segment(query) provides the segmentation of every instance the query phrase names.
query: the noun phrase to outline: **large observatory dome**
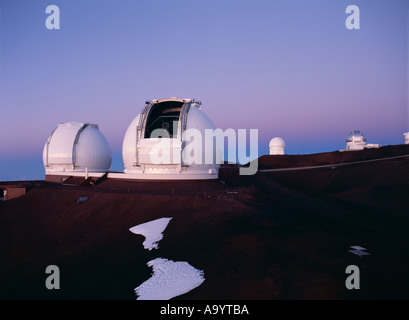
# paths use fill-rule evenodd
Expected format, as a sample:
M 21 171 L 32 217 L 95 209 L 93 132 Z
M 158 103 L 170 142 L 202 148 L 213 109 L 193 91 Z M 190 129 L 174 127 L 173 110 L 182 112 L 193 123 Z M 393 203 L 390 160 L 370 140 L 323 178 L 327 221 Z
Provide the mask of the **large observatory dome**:
M 276 138 L 271 139 L 269 144 L 270 154 L 271 155 L 283 155 L 284 153 L 285 143 L 283 139 L 279 137 L 274 137 Z
M 43 150 L 43 162 L 47 174 L 51 173 L 72 172 L 107 172 L 111 166 L 112 154 L 109 144 L 104 135 L 99 131 L 98 126 L 94 124 L 74 122 L 66 122 L 68 123 L 59 124 L 48 139 Z
M 192 99 L 168 98 L 146 102 L 145 107 L 142 112 L 133 119 L 124 136 L 122 151 L 126 177 L 137 179 L 212 179 L 218 177 L 218 165 L 216 159 L 221 154 L 216 154 L 215 145 L 212 138 L 205 134 L 206 129 L 215 129 L 214 124 L 201 109 L 201 103 Z M 208 154 L 204 155 L 206 150 Z

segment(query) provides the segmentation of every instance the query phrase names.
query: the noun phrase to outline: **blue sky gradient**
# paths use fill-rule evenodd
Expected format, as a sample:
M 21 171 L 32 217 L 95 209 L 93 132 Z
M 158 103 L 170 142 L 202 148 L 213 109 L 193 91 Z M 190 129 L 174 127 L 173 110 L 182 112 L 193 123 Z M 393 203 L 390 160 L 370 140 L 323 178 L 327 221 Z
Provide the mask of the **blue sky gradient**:
M 145 100 L 168 97 L 195 98 L 202 101 L 203 109 L 220 129 L 259 129 L 259 155 L 268 154 L 268 140 L 279 135 L 286 141 L 286 154 L 314 153 L 337 150 L 345 147 L 345 139 L 350 130 L 359 129 L 364 132 L 369 143 L 400 144 L 404 141 L 403 133 L 408 131 L 408 54 L 409 2 L 405 0 L 264 0 L 153 0 L 149 1 L 133 0 L 69 0 L 0 0 L 0 180 L 43 179 L 42 156 L 43 144 L 59 122 L 78 121 L 97 123 L 113 149 L 113 170 L 123 170 L 121 154 L 122 140 L 128 125 L 142 108 Z M 46 7 L 51 4 L 59 5 L 61 30 L 49 30 L 45 27 Z M 360 8 L 360 30 L 349 30 L 345 27 L 346 7 L 352 3 Z

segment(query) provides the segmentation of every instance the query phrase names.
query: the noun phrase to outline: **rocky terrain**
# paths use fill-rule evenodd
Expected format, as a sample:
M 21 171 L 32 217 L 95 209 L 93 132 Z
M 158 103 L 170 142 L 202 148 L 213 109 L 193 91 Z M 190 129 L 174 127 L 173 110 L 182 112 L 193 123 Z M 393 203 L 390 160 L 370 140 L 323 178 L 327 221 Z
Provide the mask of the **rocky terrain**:
M 205 280 L 200 286 L 173 299 L 233 299 L 237 300 L 286 299 L 409 299 L 409 145 L 399 145 L 352 152 L 336 152 L 306 155 L 263 156 L 259 158 L 259 172 L 253 176 L 238 176 L 238 167 L 228 166 L 221 168 L 218 180 L 173 182 L 159 181 L 124 181 L 107 179 L 95 185 L 83 185 L 74 179 L 61 184 L 42 181 L 15 182 L 26 187 L 26 194 L 16 199 L 0 202 L 0 299 L 136 299 L 134 289 L 151 277 L 152 270 L 146 263 L 159 257 L 175 261 L 187 261 L 193 267 L 203 271 Z M 157 249 L 147 250 L 142 246 L 145 237 L 129 232 L 130 227 L 164 217 L 171 218 Z M 60 290 L 48 290 L 45 285 L 46 276 L 45 270 L 48 265 L 58 265 L 61 274 Z M 345 288 L 346 269 L 350 264 L 360 267 L 360 290 L 349 290 Z M 361 257 L 348 252 L 353 245 L 365 247 L 370 255 Z M 85 201 L 78 203 L 79 197 L 87 197 Z

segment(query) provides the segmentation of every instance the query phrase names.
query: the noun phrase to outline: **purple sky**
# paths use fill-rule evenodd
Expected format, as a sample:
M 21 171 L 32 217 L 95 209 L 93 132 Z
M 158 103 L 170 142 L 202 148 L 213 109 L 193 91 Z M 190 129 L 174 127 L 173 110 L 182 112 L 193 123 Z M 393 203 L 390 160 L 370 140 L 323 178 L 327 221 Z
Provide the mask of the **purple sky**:
M 129 0 L 118 1 L 86 0 L 0 0 L 0 180 L 41 179 L 45 176 L 41 158 L 44 144 L 53 129 L 61 122 L 78 121 L 97 123 L 113 149 L 113 170 L 122 170 L 121 146 L 124 134 L 130 122 L 142 108 L 145 100 L 168 97 L 195 98 L 202 101 L 203 109 L 220 129 L 259 128 L 259 155 L 268 154 L 268 140 L 279 135 L 286 141 L 286 154 L 325 152 L 345 148 L 345 139 L 350 130 L 359 129 L 364 132 L 369 143 L 400 144 L 404 141 L 403 132 L 408 131 L 408 54 L 409 0 L 284 0 L 280 1 L 230 0 L 156 0 L 151 1 Z M 47 30 L 45 8 L 51 4 L 60 6 L 61 30 Z M 351 4 L 359 5 L 361 30 L 349 30 L 345 27 L 346 7 Z

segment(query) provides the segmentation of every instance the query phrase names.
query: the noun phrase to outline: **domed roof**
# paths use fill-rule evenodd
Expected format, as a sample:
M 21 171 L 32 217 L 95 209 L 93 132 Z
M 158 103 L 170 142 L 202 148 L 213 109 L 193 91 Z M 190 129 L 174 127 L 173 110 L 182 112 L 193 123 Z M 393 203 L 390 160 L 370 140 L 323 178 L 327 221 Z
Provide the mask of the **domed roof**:
M 359 130 L 352 130 L 347 137 L 346 142 L 366 142 L 366 139 L 364 134 Z
M 272 148 L 283 148 L 285 147 L 285 143 L 283 139 L 279 137 L 274 137 L 274 138 L 270 140 L 269 147 Z
M 47 172 L 58 171 L 86 171 L 86 167 L 89 172 L 104 172 L 108 171 L 111 165 L 112 157 L 111 149 L 108 142 L 103 134 L 99 130 L 98 125 L 89 123 L 71 122 L 67 122 L 58 125 L 46 142 L 43 151 L 43 163 Z
M 215 161 L 211 163 L 206 163 L 204 152 L 207 138 L 205 134 L 206 129 L 215 129 L 214 124 L 201 109 L 201 103 L 192 99 L 167 98 L 167 99 L 154 100 L 146 102 L 145 108 L 133 119 L 126 132 L 124 137 L 122 151 L 125 173 L 141 174 L 141 179 L 160 179 L 155 177 L 146 177 L 150 175 L 160 175 L 165 179 L 179 175 L 186 175 L 175 179 L 200 178 L 217 178 L 218 166 Z M 201 149 L 201 161 L 191 163 L 186 161 L 186 157 L 191 150 Z M 156 151 L 157 145 L 161 143 L 169 146 L 159 152 L 164 155 L 163 160 L 160 164 L 151 159 Z M 200 132 L 200 139 L 194 139 L 189 143 L 183 140 L 186 134 Z M 195 132 L 189 130 L 195 128 Z

